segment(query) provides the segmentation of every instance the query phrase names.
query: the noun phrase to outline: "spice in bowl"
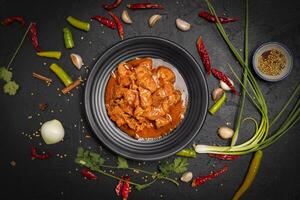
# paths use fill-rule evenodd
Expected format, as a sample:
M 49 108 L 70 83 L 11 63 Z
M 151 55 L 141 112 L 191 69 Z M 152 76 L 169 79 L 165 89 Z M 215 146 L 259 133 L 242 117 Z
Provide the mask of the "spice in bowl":
M 279 75 L 283 70 L 286 66 L 287 62 L 287 60 L 285 56 L 280 50 L 276 49 L 273 49 L 266 51 L 259 56 L 258 61 L 258 69 L 263 73 L 267 75 L 274 76 Z

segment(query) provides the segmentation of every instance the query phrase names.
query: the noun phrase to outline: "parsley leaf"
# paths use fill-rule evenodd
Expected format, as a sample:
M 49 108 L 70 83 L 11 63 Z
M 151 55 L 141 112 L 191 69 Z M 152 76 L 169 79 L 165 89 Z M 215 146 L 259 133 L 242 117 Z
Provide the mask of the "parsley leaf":
M 77 152 L 77 156 L 75 159 L 75 163 L 82 165 L 91 169 L 92 170 L 97 171 L 100 169 L 100 165 L 104 164 L 105 160 L 106 159 L 102 158 L 100 154 L 93 152 L 91 152 L 87 150 L 85 150 L 81 147 L 79 147 Z
M 129 167 L 129 166 L 126 159 L 122 157 L 118 156 L 117 160 L 118 158 L 118 164 L 117 162 L 118 166 L 117 167 L 121 169 L 125 169 Z
M 12 76 L 12 72 L 5 68 L 6 67 L 1 67 L 0 70 L 0 79 L 4 80 L 5 82 L 9 82 L 11 80 Z
M 8 81 L 3 87 L 4 93 L 6 93 L 10 95 L 15 95 L 17 92 L 19 88 L 19 85 L 14 81 Z
M 163 162 L 160 166 L 159 164 L 159 169 L 163 175 L 167 176 L 168 175 L 172 173 L 182 173 L 186 171 L 188 166 L 187 158 L 175 158 L 173 162 L 171 163 L 170 163 L 167 161 Z

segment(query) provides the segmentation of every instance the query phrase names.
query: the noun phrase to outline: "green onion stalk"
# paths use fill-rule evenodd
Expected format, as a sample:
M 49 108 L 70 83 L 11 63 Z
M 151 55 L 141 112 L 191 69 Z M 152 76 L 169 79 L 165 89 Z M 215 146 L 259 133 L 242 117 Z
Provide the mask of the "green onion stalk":
M 241 80 L 237 74 L 228 63 L 228 66 L 236 78 L 240 83 L 242 88 L 242 92 L 239 110 L 236 123 L 234 136 L 230 145 L 226 146 L 195 145 L 195 150 L 199 153 L 213 153 L 217 154 L 240 155 L 251 153 L 266 148 L 275 142 L 280 138 L 294 125 L 300 120 L 300 100 L 297 94 L 300 92 L 300 84 L 298 84 L 290 97 L 279 113 L 275 117 L 274 119 L 270 121 L 268 115 L 268 108 L 263 94 L 256 80 L 249 67 L 248 54 L 248 0 L 246 0 L 245 34 L 245 47 L 244 51 L 245 55 L 243 59 L 236 48 L 233 45 L 229 39 L 227 34 L 219 20 L 216 12 L 209 0 L 205 0 L 210 11 L 217 19 L 216 26 L 219 32 L 241 66 L 243 70 L 243 79 Z M 247 141 L 237 145 L 236 144 L 238 137 L 241 123 L 248 119 L 252 120 L 255 124 L 255 131 L 252 137 Z M 257 109 L 261 115 L 259 124 L 254 118 L 250 117 L 247 118 L 242 121 L 242 117 L 245 101 L 245 97 L 246 95 Z M 296 104 L 292 109 L 290 113 L 281 125 L 270 136 L 269 133 L 270 129 L 281 116 L 290 104 L 297 96 Z

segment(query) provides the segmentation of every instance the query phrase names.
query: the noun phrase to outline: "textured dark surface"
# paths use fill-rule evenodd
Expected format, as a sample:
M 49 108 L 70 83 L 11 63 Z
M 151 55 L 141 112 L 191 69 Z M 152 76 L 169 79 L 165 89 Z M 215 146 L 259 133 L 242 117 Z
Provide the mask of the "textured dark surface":
M 110 151 L 101 147 L 101 143 L 94 137 L 88 139 L 84 137 L 89 130 L 84 119 L 83 101 L 83 88 L 74 91 L 72 96 L 59 96 L 57 89 L 63 86 L 47 68 L 52 60 L 37 57 L 30 41 L 26 40 L 13 64 L 14 78 L 22 87 L 17 96 L 11 97 L 0 93 L 1 103 L 0 107 L 1 115 L 0 119 L 1 131 L 0 149 L 1 155 L 0 171 L 1 199 L 7 198 L 14 199 L 20 197 L 26 199 L 116 199 L 114 188 L 117 182 L 100 175 L 99 181 L 85 181 L 76 170 L 81 168 L 73 162 L 78 145 L 103 153 L 108 163 L 114 163 L 115 157 Z M 1 1 L 0 2 L 0 19 L 12 15 L 24 15 L 27 21 L 36 21 L 38 25 L 41 47 L 46 50 L 63 50 L 63 56 L 58 62 L 75 78 L 80 75 L 87 76 L 85 69 L 78 72 L 71 64 L 68 53 L 75 52 L 81 54 L 87 66 L 92 67 L 96 59 L 109 47 L 119 41 L 117 33 L 93 22 L 89 33 L 72 29 L 76 47 L 70 51 L 63 48 L 62 27 L 68 26 L 65 17 L 71 15 L 84 20 L 95 14 L 105 14 L 100 1 Z M 162 1 L 166 8 L 164 11 L 129 11 L 135 24 L 125 27 L 126 37 L 133 37 L 139 35 L 152 35 L 167 38 L 183 46 L 199 60 L 195 46 L 196 37 L 202 35 L 212 59 L 212 64 L 230 74 L 226 65 L 229 61 L 237 70 L 239 67 L 213 25 L 197 17 L 198 11 L 206 8 L 204 1 L 178 1 Z M 250 49 L 254 50 L 256 46 L 265 41 L 278 41 L 287 45 L 294 54 L 294 70 L 288 78 L 278 83 L 259 82 L 269 106 L 270 117 L 277 113 L 298 82 L 300 74 L 299 65 L 300 37 L 299 2 L 290 0 L 286 1 L 257 1 L 250 1 Z M 299 189 L 300 184 L 298 170 L 300 166 L 299 161 L 299 135 L 300 127 L 298 123 L 278 142 L 266 150 L 260 171 L 253 185 L 243 199 L 300 199 Z M 230 199 L 245 175 L 251 155 L 247 155 L 229 164 L 229 173 L 194 190 L 186 183 L 177 188 L 170 183 L 160 181 L 147 190 L 141 192 L 133 191 L 130 195 L 130 199 Z M 226 144 L 216 136 L 216 128 L 228 122 L 233 123 L 239 98 L 231 96 L 226 105 L 215 117 L 208 116 L 204 126 L 195 141 L 210 144 Z M 31 135 L 40 128 L 40 123 L 54 118 L 61 120 L 67 130 L 64 142 L 49 146 L 45 145 L 39 136 L 29 139 L 27 135 Z M 1 64 L 5 66 L 26 29 L 16 25 L 7 28 L 0 26 Z M 205 155 L 198 155 L 197 159 L 190 160 L 190 170 L 196 175 L 203 175 L 223 166 L 224 162 L 210 159 Z M 213 1 L 218 13 L 244 17 L 243 1 Z M 235 46 L 242 51 L 243 45 L 243 19 L 239 22 L 226 25 L 226 29 Z M 31 160 L 30 148 L 33 144 L 42 150 L 54 152 L 54 157 L 46 161 Z M 178 16 L 194 24 L 193 28 L 185 33 L 178 31 L 173 23 Z M 54 79 L 55 83 L 49 87 L 31 77 L 33 71 L 44 74 Z M 151 30 L 147 23 L 148 18 L 154 13 L 161 13 L 164 18 Z M 152 170 L 156 168 L 157 162 L 141 162 L 140 165 L 144 168 Z M 245 110 L 246 116 L 258 115 L 249 103 Z M 37 110 L 40 102 L 47 102 L 50 108 L 44 112 Z M 242 138 L 250 137 L 252 131 L 247 126 L 243 127 Z M 219 84 L 214 78 L 209 78 L 208 83 L 210 91 Z M 114 11 L 119 15 L 126 2 Z M 9 165 L 12 160 L 16 161 L 16 168 Z M 139 162 L 129 162 L 134 166 L 139 166 Z M 55 154 L 68 155 L 61 159 Z M 121 175 L 119 171 L 115 173 Z

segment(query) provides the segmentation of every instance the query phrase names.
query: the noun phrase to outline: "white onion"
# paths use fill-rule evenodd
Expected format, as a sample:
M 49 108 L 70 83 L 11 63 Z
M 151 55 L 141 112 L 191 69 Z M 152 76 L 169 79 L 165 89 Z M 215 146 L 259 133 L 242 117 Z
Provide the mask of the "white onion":
M 59 142 L 63 139 L 65 134 L 64 129 L 61 122 L 55 119 L 48 121 L 43 124 L 41 128 L 41 135 L 46 144 L 54 144 Z

